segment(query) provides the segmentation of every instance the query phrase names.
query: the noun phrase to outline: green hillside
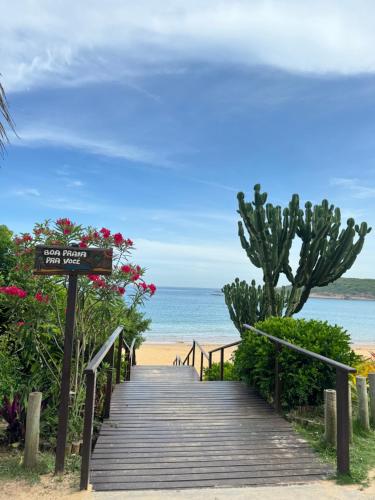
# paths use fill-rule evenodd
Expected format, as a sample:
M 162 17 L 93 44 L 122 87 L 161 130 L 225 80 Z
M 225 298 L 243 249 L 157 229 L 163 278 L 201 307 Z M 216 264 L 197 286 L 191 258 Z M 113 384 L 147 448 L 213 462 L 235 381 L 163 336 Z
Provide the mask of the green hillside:
M 312 289 L 312 294 L 330 296 L 335 295 L 342 296 L 342 298 L 364 298 L 375 299 L 375 279 L 367 279 L 345 278 L 339 278 L 336 282 L 332 283 L 325 287 L 320 287 Z

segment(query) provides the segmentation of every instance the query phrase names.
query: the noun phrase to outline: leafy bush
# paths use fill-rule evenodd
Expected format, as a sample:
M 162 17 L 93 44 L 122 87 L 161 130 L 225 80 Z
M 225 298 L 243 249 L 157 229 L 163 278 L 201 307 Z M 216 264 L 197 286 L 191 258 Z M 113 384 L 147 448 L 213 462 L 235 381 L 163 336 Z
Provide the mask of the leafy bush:
M 256 324 L 256 328 L 299 346 L 346 364 L 353 366 L 360 358 L 350 349 L 350 336 L 345 330 L 338 326 L 333 326 L 323 321 L 272 317 Z M 280 374 L 282 386 L 282 408 L 287 409 L 302 405 L 316 405 L 322 402 L 325 388 L 335 388 L 335 370 L 322 362 L 302 355 L 287 348 L 282 348 L 279 357 Z M 274 373 L 276 352 L 274 344 L 266 338 L 247 330 L 243 336 L 243 340 L 234 354 L 235 368 L 241 378 L 251 384 L 266 399 L 272 403 L 275 377 Z
M 215 381 L 220 380 L 220 363 L 213 363 L 211 368 L 204 368 L 204 381 Z M 233 363 L 227 360 L 224 364 L 224 380 L 230 381 L 234 381 L 239 380 L 238 374 L 237 374 Z
M 357 372 L 357 373 L 352 376 L 353 381 L 355 380 L 355 376 L 361 376 L 368 377 L 368 373 L 375 372 L 375 353 L 371 353 L 371 357 L 367 358 L 361 357 L 361 359 L 356 363 L 354 367 L 356 368 Z
M 112 234 L 108 228 L 97 229 L 79 225 L 66 218 L 60 218 L 54 222 L 48 221 L 35 225 L 31 234 L 25 233 L 11 237 L 12 233 L 0 228 L 0 403 L 10 401 L 17 395 L 21 409 L 27 410 L 27 399 L 30 392 L 39 391 L 43 393 L 41 420 L 41 437 L 52 442 L 56 432 L 64 338 L 64 328 L 67 291 L 67 280 L 65 276 L 34 276 L 33 271 L 36 245 L 46 245 L 67 246 L 78 243 L 79 248 L 94 247 L 113 249 L 113 273 L 109 276 L 88 275 L 79 277 L 78 284 L 75 331 L 72 358 L 71 394 L 69 424 L 69 440 L 76 440 L 81 438 L 84 404 L 85 382 L 84 369 L 115 327 L 124 324 L 126 340 L 130 344 L 135 337 L 137 348 L 142 340 L 142 333 L 148 329 L 149 321 L 137 307 L 153 295 L 157 289 L 153 283 L 147 284 L 144 279 L 145 269 L 130 262 L 134 242 L 120 233 Z M 102 400 L 101 380 L 106 378 L 105 365 L 98 374 L 98 407 Z M 25 410 L 17 417 L 24 425 Z

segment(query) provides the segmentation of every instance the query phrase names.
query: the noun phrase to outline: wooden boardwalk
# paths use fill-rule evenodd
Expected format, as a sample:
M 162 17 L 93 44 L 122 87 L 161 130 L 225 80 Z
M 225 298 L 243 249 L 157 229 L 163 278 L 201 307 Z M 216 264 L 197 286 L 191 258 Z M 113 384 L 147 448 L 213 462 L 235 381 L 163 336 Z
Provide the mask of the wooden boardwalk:
M 306 482 L 323 478 L 333 471 L 325 465 L 321 464 L 309 445 L 294 432 L 291 425 L 278 415 L 250 389 L 240 382 L 199 382 L 196 371 L 188 366 L 135 366 L 132 370 L 132 381 L 116 385 L 112 399 L 110 418 L 104 422 L 92 456 L 91 469 L 91 480 L 94 490 L 127 490 L 172 489 L 207 487 L 227 487 L 283 484 Z

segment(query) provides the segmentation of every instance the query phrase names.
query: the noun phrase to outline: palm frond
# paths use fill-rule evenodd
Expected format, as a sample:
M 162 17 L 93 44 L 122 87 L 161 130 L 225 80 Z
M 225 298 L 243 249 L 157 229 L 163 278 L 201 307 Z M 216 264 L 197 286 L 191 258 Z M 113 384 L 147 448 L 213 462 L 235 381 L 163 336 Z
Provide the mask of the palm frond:
M 8 105 L 4 89 L 0 82 L 0 155 L 4 155 L 5 147 L 6 143 L 9 143 L 9 140 L 5 126 L 6 123 L 16 134 L 15 125 L 9 111 Z

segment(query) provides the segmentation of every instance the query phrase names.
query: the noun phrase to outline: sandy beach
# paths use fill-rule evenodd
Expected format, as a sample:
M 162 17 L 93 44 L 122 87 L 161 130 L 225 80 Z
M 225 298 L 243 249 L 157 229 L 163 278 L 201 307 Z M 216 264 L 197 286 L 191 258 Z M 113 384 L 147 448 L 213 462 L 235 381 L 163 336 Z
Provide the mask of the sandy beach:
M 144 365 L 171 365 L 177 354 L 184 360 L 190 349 L 192 344 L 183 342 L 169 343 L 144 342 L 137 352 L 137 364 Z M 375 352 L 375 343 L 371 344 L 353 344 L 353 349 L 359 354 L 366 357 L 370 357 L 371 352 Z M 221 346 L 218 344 L 202 344 L 202 346 L 207 352 Z M 225 360 L 229 360 L 236 347 L 225 349 Z M 220 353 L 218 352 L 213 355 L 213 362 L 220 360 Z M 196 361 L 196 366 L 198 363 L 198 358 Z

